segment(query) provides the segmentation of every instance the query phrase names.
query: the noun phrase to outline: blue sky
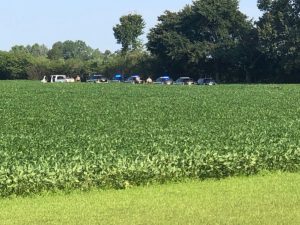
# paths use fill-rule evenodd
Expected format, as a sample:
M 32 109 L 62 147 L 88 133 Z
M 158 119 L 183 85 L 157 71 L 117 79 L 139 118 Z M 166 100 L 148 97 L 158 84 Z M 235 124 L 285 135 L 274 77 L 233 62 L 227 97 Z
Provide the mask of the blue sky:
M 147 25 L 145 31 L 146 32 L 157 23 L 157 17 L 162 14 L 165 10 L 177 11 L 183 8 L 187 4 L 191 3 L 193 0 L 94 0 L 50 0 L 46 1 L 40 0 L 8 0 L 1 2 L 0 8 L 0 28 L 1 32 L 0 39 L 0 50 L 8 50 L 14 45 L 24 45 L 37 43 L 44 44 L 49 47 L 54 43 L 58 41 L 73 40 L 83 40 L 89 45 L 94 48 L 98 48 L 102 51 L 108 49 L 114 51 L 120 48 L 116 43 L 113 34 L 112 27 L 118 23 L 120 16 L 133 12 L 141 14 L 144 18 Z M 251 18 L 257 19 L 260 15 L 256 5 L 257 0 L 240 0 L 240 10 Z M 145 34 L 143 38 L 145 41 Z

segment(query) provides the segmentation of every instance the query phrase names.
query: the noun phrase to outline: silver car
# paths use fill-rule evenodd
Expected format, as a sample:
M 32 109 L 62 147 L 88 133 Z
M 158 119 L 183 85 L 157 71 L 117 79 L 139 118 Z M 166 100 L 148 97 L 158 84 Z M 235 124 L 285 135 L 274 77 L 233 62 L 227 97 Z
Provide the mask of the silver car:
M 157 84 L 162 84 L 169 85 L 173 84 L 173 79 L 168 76 L 162 76 L 164 77 L 160 77 L 156 79 L 154 83 Z
M 194 82 L 192 78 L 188 77 L 182 77 L 178 78 L 175 82 L 175 84 L 186 85 L 190 85 L 194 84 Z
M 139 75 L 134 75 L 125 80 L 125 83 L 139 84 L 143 83 L 143 82 Z
M 99 74 L 100 75 L 96 74 L 95 75 L 91 75 L 87 80 L 87 82 L 100 83 L 108 83 L 108 79 L 104 76 Z

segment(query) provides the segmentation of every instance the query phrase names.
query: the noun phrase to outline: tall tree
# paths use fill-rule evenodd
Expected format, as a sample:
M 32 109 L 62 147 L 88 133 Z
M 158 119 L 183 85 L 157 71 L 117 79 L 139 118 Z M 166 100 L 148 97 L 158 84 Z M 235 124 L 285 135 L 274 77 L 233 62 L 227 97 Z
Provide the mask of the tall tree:
M 10 52 L 16 54 L 26 54 L 30 53 L 29 49 L 25 46 L 21 45 L 16 45 L 12 47 L 11 48 Z
M 50 61 L 48 58 L 44 57 L 33 57 L 29 66 L 27 66 L 26 70 L 28 77 L 28 79 L 33 80 L 42 79 L 44 75 L 45 76 L 51 75 L 50 74 Z
M 27 46 L 28 51 L 34 56 L 37 57 L 46 57 L 48 53 L 49 50 L 48 49 L 44 44 L 40 45 L 36 43 L 37 44 L 35 44 L 31 46 Z
M 85 42 L 79 40 L 74 42 L 75 41 L 68 40 L 64 42 L 57 42 L 53 44 L 52 48 L 48 53 L 48 57 L 51 59 L 76 59 L 87 60 L 91 58 L 93 54 L 93 50 L 91 47 L 87 46 Z
M 55 43 L 54 43 L 52 47 L 49 51 L 48 54 L 48 58 L 52 60 L 54 60 L 63 59 L 64 57 L 63 51 L 64 53 L 63 47 L 63 43 L 61 42 L 57 42 Z
M 148 42 L 147 46 L 149 51 L 166 61 L 166 68 L 169 64 L 173 68 L 173 72 L 200 75 L 200 74 L 213 75 L 217 78 L 227 79 L 226 74 L 232 74 L 233 71 L 238 69 L 238 64 L 231 59 L 237 54 L 237 47 L 241 41 L 252 27 L 251 22 L 247 20 L 247 17 L 238 10 L 238 0 L 195 0 L 192 5 L 188 5 L 182 10 L 177 13 L 166 11 L 165 14 L 159 17 L 159 24 L 151 30 L 148 36 Z
M 28 77 L 28 73 L 27 75 L 26 69 L 30 64 L 32 59 L 30 54 L 17 54 L 13 52 L 1 52 L 0 50 L 0 79 L 27 79 Z
M 141 45 L 141 41 L 137 38 L 143 34 L 143 30 L 145 27 L 145 23 L 141 15 L 135 14 L 130 14 L 128 15 L 122 16 L 120 19 L 120 23 L 113 27 L 114 35 L 117 41 L 117 43 L 122 45 L 122 52 L 125 53 L 131 50 L 137 50 Z
M 257 27 L 259 36 L 260 51 L 264 54 L 273 62 L 273 73 L 277 75 L 277 81 L 300 81 L 300 8 L 300 0 L 258 0 L 258 6 L 264 13 L 263 15 L 257 23 Z

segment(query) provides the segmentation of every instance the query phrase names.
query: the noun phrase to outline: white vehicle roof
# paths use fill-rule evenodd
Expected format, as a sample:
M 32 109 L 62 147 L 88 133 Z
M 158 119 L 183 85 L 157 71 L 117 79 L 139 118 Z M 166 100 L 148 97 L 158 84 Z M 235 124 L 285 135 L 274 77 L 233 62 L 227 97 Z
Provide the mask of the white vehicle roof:
M 51 77 L 62 76 L 66 77 L 66 75 L 51 75 Z

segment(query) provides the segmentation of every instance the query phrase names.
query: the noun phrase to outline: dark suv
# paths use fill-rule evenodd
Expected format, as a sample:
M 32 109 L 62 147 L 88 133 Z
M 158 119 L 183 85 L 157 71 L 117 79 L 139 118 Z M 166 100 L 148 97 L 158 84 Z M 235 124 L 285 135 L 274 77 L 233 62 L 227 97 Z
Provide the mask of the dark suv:
M 198 85 L 216 85 L 216 82 L 211 78 L 199 78 L 197 82 Z
M 175 82 L 175 84 L 186 85 L 190 85 L 194 84 L 194 82 L 192 78 L 188 77 L 182 77 L 178 78 Z

